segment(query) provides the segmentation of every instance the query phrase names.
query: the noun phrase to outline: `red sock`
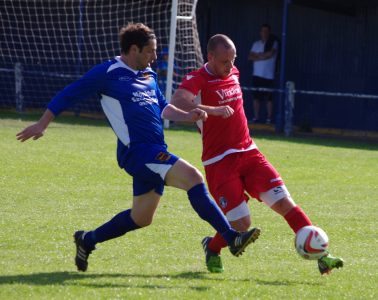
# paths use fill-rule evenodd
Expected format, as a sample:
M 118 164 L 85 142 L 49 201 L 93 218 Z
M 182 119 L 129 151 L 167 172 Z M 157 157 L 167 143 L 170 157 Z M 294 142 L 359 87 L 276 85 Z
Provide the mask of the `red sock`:
M 209 244 L 208 247 L 211 251 L 219 254 L 221 251 L 221 249 L 227 246 L 227 243 L 225 239 L 218 233 L 216 233 L 216 234 L 212 239 Z
M 299 206 L 296 206 L 288 212 L 284 217 L 287 222 L 294 232 L 295 233 L 297 233 L 301 228 L 305 226 L 312 225 L 311 221 L 305 213 Z

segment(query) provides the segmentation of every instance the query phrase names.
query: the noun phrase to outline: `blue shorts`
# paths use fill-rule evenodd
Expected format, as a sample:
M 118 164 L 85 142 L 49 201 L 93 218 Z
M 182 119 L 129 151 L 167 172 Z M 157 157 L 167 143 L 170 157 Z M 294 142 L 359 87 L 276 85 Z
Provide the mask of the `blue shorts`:
M 124 168 L 127 173 L 133 177 L 133 195 L 136 196 L 142 195 L 153 190 L 158 194 L 163 195 L 165 181 L 165 177 L 170 168 L 176 163 L 179 158 L 176 156 L 168 152 L 166 145 L 144 144 L 139 144 L 141 145 L 134 146 L 130 149 L 124 162 Z

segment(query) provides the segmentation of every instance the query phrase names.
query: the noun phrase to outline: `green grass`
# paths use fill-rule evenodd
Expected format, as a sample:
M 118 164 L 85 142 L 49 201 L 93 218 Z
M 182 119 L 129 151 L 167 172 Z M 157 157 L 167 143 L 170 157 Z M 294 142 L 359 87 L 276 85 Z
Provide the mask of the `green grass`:
M 31 122 L 0 114 L 0 299 L 183 299 L 378 299 L 377 244 L 378 145 L 323 139 L 298 138 L 284 139 L 279 137 L 258 135 L 255 140 L 262 151 L 280 172 L 294 198 L 310 216 L 314 223 L 324 228 L 330 237 L 332 254 L 345 258 L 345 267 L 326 277 L 320 276 L 315 262 L 302 260 L 293 249 L 293 234 L 282 218 L 260 203 L 251 200 L 250 205 L 254 224 L 262 228 L 262 237 L 240 258 L 235 258 L 227 250 L 222 253 L 226 271 L 222 274 L 210 274 L 206 271 L 200 242 L 203 237 L 214 233 L 209 225 L 198 218 L 190 207 L 185 192 L 167 187 L 153 223 L 150 227 L 100 245 L 90 258 L 88 273 L 78 273 L 73 263 L 74 247 L 71 234 L 78 229 L 92 229 L 131 205 L 131 178 L 117 167 L 115 155 L 116 138 L 103 121 L 94 121 L 63 117 L 53 124 L 42 139 L 21 144 L 15 140 L 15 133 Z M 171 150 L 203 170 L 200 162 L 201 142 L 197 132 L 178 128 L 166 132 L 166 138 Z

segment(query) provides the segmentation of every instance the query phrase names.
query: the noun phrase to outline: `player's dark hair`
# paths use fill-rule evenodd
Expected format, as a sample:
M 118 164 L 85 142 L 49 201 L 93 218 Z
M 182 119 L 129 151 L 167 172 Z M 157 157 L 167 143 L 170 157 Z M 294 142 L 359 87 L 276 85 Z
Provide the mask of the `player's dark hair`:
M 215 51 L 216 48 L 220 45 L 224 46 L 227 49 L 233 48 L 235 47 L 233 42 L 232 41 L 228 36 L 221 34 L 216 34 L 209 39 L 207 46 L 207 52 L 209 53 Z
M 129 23 L 128 25 L 124 26 L 120 29 L 119 35 L 121 50 L 122 53 L 127 54 L 129 51 L 131 46 L 136 45 L 141 53 L 143 47 L 147 46 L 150 40 L 157 39 L 152 29 L 145 25 L 141 23 Z
M 265 23 L 261 25 L 261 28 L 267 28 L 270 32 L 271 30 L 271 26 L 269 24 Z

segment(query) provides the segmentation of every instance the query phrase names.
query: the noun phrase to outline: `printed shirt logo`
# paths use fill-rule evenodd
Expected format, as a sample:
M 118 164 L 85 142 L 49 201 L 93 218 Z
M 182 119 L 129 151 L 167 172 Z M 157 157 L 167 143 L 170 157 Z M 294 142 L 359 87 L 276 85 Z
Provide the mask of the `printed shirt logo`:
M 273 190 L 274 194 L 276 195 L 282 193 L 283 193 L 283 188 L 279 186 L 277 188 L 276 186 Z
M 220 197 L 219 202 L 220 205 L 223 209 L 227 207 L 228 203 L 227 199 L 223 197 Z
M 168 153 L 164 152 L 159 152 L 157 156 L 156 155 L 155 160 L 162 161 L 160 162 L 165 162 L 169 160 L 171 157 L 172 156 Z
M 195 76 L 191 75 L 187 75 L 186 78 L 186 80 L 190 80 Z
M 150 104 L 157 104 L 158 102 L 157 98 L 156 97 L 156 91 L 152 89 L 151 90 L 143 91 L 137 91 L 132 93 L 133 97 L 131 99 L 132 101 L 137 103 L 142 106 Z
M 240 87 L 234 87 L 227 89 L 223 89 L 217 90 L 215 91 L 221 100 L 217 102 L 220 104 L 223 104 L 229 102 L 230 102 L 241 99 L 242 97 L 242 95 Z

